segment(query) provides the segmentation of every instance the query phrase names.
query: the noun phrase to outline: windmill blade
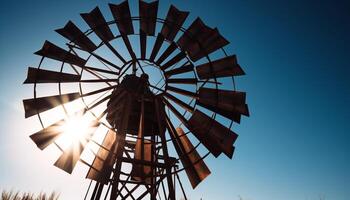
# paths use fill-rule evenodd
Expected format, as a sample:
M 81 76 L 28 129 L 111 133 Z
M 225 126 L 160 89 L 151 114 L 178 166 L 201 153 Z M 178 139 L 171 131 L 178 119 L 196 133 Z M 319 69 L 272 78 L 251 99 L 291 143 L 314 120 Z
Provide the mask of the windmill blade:
M 80 30 L 72 21 L 68 21 L 68 22 L 63 28 L 55 30 L 58 33 L 69 40 L 77 45 L 81 48 L 89 52 L 92 52 L 97 49 L 97 46 Z
M 118 27 L 119 31 L 122 35 L 126 35 L 133 34 L 134 32 L 133 26 L 131 18 L 130 10 L 129 6 L 128 1 L 125 1 L 119 4 L 109 4 L 110 9 Z
M 240 124 L 241 115 L 249 116 L 249 112 L 247 104 L 245 104 L 246 94 L 245 92 L 230 91 L 224 90 L 219 90 L 207 88 L 200 88 L 198 92 L 198 97 L 197 104 L 215 112 L 232 120 Z
M 141 58 L 145 60 L 146 55 L 147 35 L 154 35 L 155 33 L 156 24 L 158 8 L 158 1 L 150 2 L 152 3 L 147 3 L 143 1 L 140 0 L 139 3 L 140 24 L 140 44 Z
M 166 91 L 167 90 L 180 94 L 193 98 L 198 98 L 198 95 L 196 93 L 189 91 L 174 87 L 170 86 L 167 85 L 166 87 Z
M 201 158 L 193 147 L 193 146 L 189 141 L 187 137 L 183 133 L 184 132 L 181 133 L 180 129 L 178 130 L 175 129 L 168 116 L 165 115 L 165 116 L 167 127 L 175 149 L 182 163 L 184 168 L 193 188 L 195 188 L 206 176 L 210 174 L 209 170 L 206 166 L 202 160 L 201 164 L 199 161 Z M 196 167 L 195 169 L 194 165 L 197 160 Z M 187 140 L 183 138 L 187 138 Z
M 164 39 L 166 39 L 169 41 L 173 41 L 173 40 L 180 29 L 181 28 L 189 13 L 190 12 L 185 12 L 179 11 L 176 7 L 172 5 L 169 10 L 161 31 L 162 32 L 157 35 L 157 38 L 151 53 L 150 60 L 153 61 L 157 55 L 163 43 Z
M 232 158 L 234 150 L 233 144 L 238 136 L 238 135 L 226 127 L 222 125 L 214 119 L 209 117 L 205 114 L 197 109 L 193 113 L 191 117 L 188 121 L 188 128 L 206 148 L 217 158 L 222 152 L 230 158 Z
M 88 174 L 87 172 L 86 178 L 105 184 L 107 184 L 109 181 L 113 167 L 114 164 L 116 160 L 116 151 L 118 144 L 118 134 L 112 130 L 109 130 L 106 135 L 93 161 L 92 165 L 89 169 Z
M 139 1 L 139 5 L 140 25 L 140 31 L 144 32 L 147 35 L 154 35 L 156 26 L 156 22 L 158 9 L 158 5 L 159 1 L 154 1 L 150 3 L 147 3 L 141 0 Z
M 180 52 L 175 56 L 167 62 L 161 66 L 161 68 L 163 71 L 174 65 L 183 59 L 186 58 L 186 53 L 185 53 L 181 51 L 182 52 Z
M 74 141 L 72 145 L 62 153 L 62 154 L 54 164 L 54 166 L 55 166 L 65 171 L 70 174 L 71 174 L 78 160 L 79 160 L 82 153 L 83 152 L 86 145 L 91 138 L 95 130 L 96 130 L 100 123 L 98 121 L 94 121 L 88 126 L 90 127 L 89 131 L 85 134 L 85 138 L 84 139 L 83 137 L 81 141 Z
M 164 97 L 165 97 L 169 99 L 183 108 L 188 111 L 192 113 L 194 110 L 194 108 L 188 104 L 184 102 L 172 95 L 168 93 L 164 93 Z
M 193 188 L 193 189 L 211 173 L 209 169 L 196 150 L 193 145 L 185 134 L 182 128 L 178 127 L 177 129 L 176 127 L 177 138 L 178 142 L 183 146 L 184 150 L 184 154 L 180 155 L 180 159 L 184 166 L 188 166 L 185 170 L 188 177 Z M 189 158 L 185 159 L 184 158 L 185 156 Z M 190 161 L 190 163 L 186 162 Z
M 164 39 L 164 38 L 159 32 L 156 39 L 156 40 L 149 59 L 151 60 L 149 61 L 154 61 L 163 43 Z
M 176 43 L 172 42 L 163 53 L 158 59 L 155 63 L 158 65 L 162 65 L 161 64 L 164 60 L 170 56 L 170 54 L 174 52 L 177 48 L 177 47 Z
M 126 63 L 125 59 L 121 56 L 113 46 L 109 44 L 110 40 L 114 39 L 114 36 L 109 27 L 101 12 L 98 7 L 94 8 L 90 13 L 82 13 L 81 16 L 90 27 L 96 34 L 105 44 L 113 53 L 115 55 L 125 64 Z
M 198 39 L 200 43 L 202 48 L 196 48 L 195 46 L 196 52 L 195 50 L 191 51 L 191 53 L 190 57 L 195 61 L 196 61 L 217 50 L 229 44 L 229 43 L 219 32 L 217 28 L 216 28 L 209 32 L 208 36 L 204 35 L 203 37 L 199 37 Z
M 81 77 L 80 75 L 71 74 L 67 73 L 53 71 L 35 68 L 30 67 L 29 66 L 26 81 L 25 79 L 24 84 L 39 83 L 60 83 L 75 82 L 79 82 L 79 81 Z
M 203 21 L 199 18 L 196 18 L 196 20 L 192 22 L 192 24 L 190 26 L 182 36 L 178 39 L 177 43 L 183 51 L 188 51 L 190 47 L 197 44 L 198 37 L 205 34 L 207 35 L 210 30 L 210 28 L 205 25 Z
M 209 63 L 202 64 L 196 67 L 197 74 L 200 79 L 208 79 L 216 77 L 217 78 L 221 77 L 236 76 L 245 75 L 245 73 L 237 62 L 236 56 L 234 54 L 233 56 L 229 56 L 224 58 L 213 61 Z
M 130 55 L 133 59 L 137 59 L 133 51 L 129 40 L 127 35 L 135 33 L 134 32 L 133 25 L 132 23 L 129 5 L 128 2 L 129 1 L 125 1 L 119 4 L 109 4 L 110 9 L 114 18 L 116 21 L 117 26 L 124 42 Z
M 77 93 L 70 93 L 66 94 L 51 96 L 37 98 L 29 99 L 24 99 L 23 101 L 25 112 L 25 118 L 29 117 L 48 110 L 65 103 L 67 103 L 79 98 L 81 94 Z
M 169 78 L 168 80 L 167 78 L 167 83 L 178 84 L 193 84 L 193 85 L 197 84 L 198 80 L 194 78 Z
M 113 86 L 106 87 L 96 90 L 86 93 L 81 95 L 81 97 L 84 97 L 97 94 L 103 92 L 114 89 L 118 86 L 116 85 L 111 85 Z
M 189 14 L 189 12 L 182 11 L 178 10 L 175 6 L 171 5 L 167 14 L 167 16 L 165 20 L 165 22 L 162 28 L 161 33 L 163 36 L 165 38 L 170 41 L 173 41 L 178 32 L 182 26 L 186 19 Z
M 65 121 L 64 119 L 61 120 L 37 132 L 31 135 L 30 136 L 30 137 L 37 146 L 38 148 L 42 150 L 44 149 L 51 144 L 60 136 L 62 132 L 62 128 L 61 128 Z
M 106 73 L 114 75 L 119 75 L 119 72 L 112 71 L 108 70 L 104 70 L 104 69 L 97 68 L 86 66 L 85 65 L 83 69 L 89 71 L 89 70 L 93 71 L 98 72 Z
M 194 64 L 186 62 L 185 64 L 180 67 L 164 72 L 165 77 L 168 78 L 173 75 L 175 75 L 189 72 L 193 71 L 194 66 L 192 65 Z
M 84 65 L 86 62 L 87 61 L 63 49 L 48 41 L 45 41 L 44 45 L 43 45 L 42 49 L 34 53 L 34 54 L 47 57 L 52 59 L 68 63 L 80 66 L 84 66 Z
M 89 13 L 82 13 L 80 14 L 83 19 L 102 41 L 106 43 L 114 38 L 114 36 L 109 27 L 99 8 L 97 7 L 96 7 Z
M 220 48 L 221 48 L 229 43 L 226 39 L 221 36 L 217 29 L 213 29 L 205 25 L 203 21 L 199 18 L 197 18 L 180 38 L 177 43 L 183 51 L 186 51 L 191 59 L 191 60 L 196 61 L 210 53 L 215 51 Z

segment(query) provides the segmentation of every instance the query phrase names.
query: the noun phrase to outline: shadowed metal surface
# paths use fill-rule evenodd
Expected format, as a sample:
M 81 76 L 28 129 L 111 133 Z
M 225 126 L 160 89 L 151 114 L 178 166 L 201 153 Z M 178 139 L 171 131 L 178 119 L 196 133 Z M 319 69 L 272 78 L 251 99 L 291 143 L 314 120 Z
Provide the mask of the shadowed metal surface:
M 212 61 L 211 63 L 207 63 L 196 66 L 196 71 L 200 79 L 208 79 L 216 77 L 216 78 L 234 76 L 245 75 L 245 73 L 242 69 L 237 62 L 236 56 L 235 55 Z
M 188 122 L 188 127 L 190 130 L 202 143 L 215 157 L 219 156 L 222 152 L 226 154 L 229 158 L 232 158 L 234 149 L 233 144 L 236 139 L 238 135 L 229 129 L 210 117 L 198 110 L 195 110 L 192 115 Z
M 241 115 L 249 116 L 249 112 L 247 104 L 245 104 L 246 94 L 245 92 L 241 92 L 224 90 L 218 90 L 207 88 L 200 88 L 198 94 L 198 99 L 197 103 L 202 106 L 224 116 L 235 121 L 235 122 L 240 123 Z
M 196 150 L 195 150 L 193 145 L 185 134 L 182 128 L 178 127 L 177 129 L 176 127 L 177 139 L 179 143 L 181 143 L 184 149 L 184 154 L 180 155 L 179 154 L 181 161 L 182 162 L 184 166 L 186 166 L 185 170 L 192 186 L 192 188 L 196 188 L 197 185 L 202 181 L 211 173 L 209 169 L 202 159 L 201 157 Z M 185 156 L 189 158 L 185 159 L 184 158 Z M 188 164 L 187 161 L 191 161 Z
M 79 75 L 65 73 L 52 71 L 48 70 L 40 69 L 30 67 L 29 66 L 26 80 L 24 82 L 25 84 L 34 83 L 50 83 L 69 82 L 79 82 L 81 76 Z
M 47 57 L 52 59 L 80 66 L 84 66 L 86 62 L 87 61 L 63 49 L 48 41 L 45 41 L 44 45 L 43 45 L 42 49 L 34 53 L 34 54 Z
M 97 47 L 72 21 L 68 21 L 68 22 L 63 28 L 55 30 L 58 33 L 69 40 L 77 45 L 81 48 L 89 52 L 91 52 L 98 48 Z
M 27 99 L 23 100 L 24 107 L 25 111 L 25 117 L 27 118 L 29 117 L 48 110 L 60 105 L 66 103 L 73 101 L 79 98 L 81 94 L 77 93 L 67 93 L 69 94 L 56 95 L 52 96 L 42 97 L 34 99 Z
M 103 16 L 99 8 L 97 7 L 96 7 L 89 13 L 82 13 L 81 16 L 84 20 L 96 34 L 103 42 L 107 42 L 113 39 L 114 38 L 113 34 L 109 28 L 104 17 Z

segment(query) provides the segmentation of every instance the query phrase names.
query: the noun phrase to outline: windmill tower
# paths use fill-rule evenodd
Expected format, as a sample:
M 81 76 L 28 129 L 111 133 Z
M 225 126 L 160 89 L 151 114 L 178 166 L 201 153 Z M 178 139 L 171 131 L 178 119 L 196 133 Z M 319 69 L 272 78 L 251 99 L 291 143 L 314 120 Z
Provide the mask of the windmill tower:
M 237 135 L 232 129 L 233 123 L 240 123 L 241 115 L 249 116 L 245 92 L 236 91 L 234 77 L 244 75 L 235 55 L 228 55 L 223 48 L 230 43 L 214 28 L 210 28 L 199 18 L 195 19 L 188 28 L 182 27 L 190 12 L 182 11 L 171 5 L 165 18 L 158 17 L 158 1 L 147 3 L 139 0 L 139 13 L 135 16 L 131 15 L 128 0 L 118 4 L 109 4 L 113 19 L 107 21 L 98 7 L 87 13 L 82 13 L 81 17 L 90 28 L 83 32 L 71 20 L 62 28 L 55 31 L 67 39 L 66 48 L 62 48 L 48 41 L 35 54 L 42 57 L 37 67 L 29 67 L 25 84 L 32 84 L 34 89 L 33 98 L 23 100 L 26 118 L 37 115 L 43 129 L 29 136 L 42 151 L 51 144 L 56 146 L 63 152 L 54 165 L 68 173 L 72 172 L 78 160 L 89 167 L 86 177 L 95 184 L 88 189 L 85 199 L 169 199 L 174 200 L 178 197 L 176 185 L 179 185 L 183 198 L 187 198 L 178 174 L 184 170 L 193 189 L 211 173 L 204 160 L 211 153 L 215 158 L 223 153 L 231 159 L 234 152 L 234 145 Z M 58 141 L 66 131 L 63 127 L 73 118 L 83 118 L 88 115 L 92 117 L 83 130 L 77 130 L 79 137 L 75 137 L 70 146 L 63 148 Z M 45 120 L 47 113 L 55 109 L 62 109 L 65 116 L 56 122 L 48 124 Z M 58 94 L 47 96 L 40 96 L 39 85 L 54 84 L 58 87 Z M 90 162 L 82 158 L 82 154 L 89 150 L 94 156 Z M 77 109 L 69 105 L 78 101 L 83 103 L 83 108 Z M 52 60 L 57 64 L 56 68 L 47 66 Z M 89 145 L 98 146 L 97 151 L 90 149 Z M 66 87 L 70 87 L 70 92 L 63 92 Z M 76 91 L 71 92 L 73 85 L 77 86 Z M 103 136 L 99 143 L 96 135 Z

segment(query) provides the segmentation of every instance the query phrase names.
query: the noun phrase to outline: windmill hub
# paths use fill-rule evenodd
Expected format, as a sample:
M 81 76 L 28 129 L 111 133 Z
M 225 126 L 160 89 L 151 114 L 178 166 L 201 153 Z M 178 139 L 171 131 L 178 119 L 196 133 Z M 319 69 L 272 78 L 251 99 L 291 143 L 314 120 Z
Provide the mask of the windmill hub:
M 135 75 L 126 75 L 120 85 L 113 91 L 112 96 L 110 100 L 107 105 L 108 109 L 107 120 L 115 129 L 120 130 L 122 126 L 123 120 L 128 116 L 128 123 L 126 131 L 128 134 L 137 135 L 140 129 L 139 125 L 141 116 L 141 110 L 144 109 L 144 136 L 152 136 L 158 134 L 159 130 L 157 119 L 155 112 L 155 101 L 156 95 L 151 92 L 149 85 L 148 78 L 148 74 L 143 74 L 139 77 Z M 121 103 L 121 101 L 126 101 L 130 98 L 130 102 L 127 102 L 131 110 L 129 111 L 125 110 L 126 103 Z M 128 112 L 129 114 L 125 113 Z

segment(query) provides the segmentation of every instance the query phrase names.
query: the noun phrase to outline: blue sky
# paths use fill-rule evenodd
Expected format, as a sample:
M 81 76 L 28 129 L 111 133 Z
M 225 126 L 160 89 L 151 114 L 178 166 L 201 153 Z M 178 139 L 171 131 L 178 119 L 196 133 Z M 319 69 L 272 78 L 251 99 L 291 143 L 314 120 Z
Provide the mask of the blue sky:
M 345 1 L 176 1 L 161 0 L 159 16 L 164 17 L 170 4 L 176 5 L 179 9 L 191 12 L 186 25 L 199 15 L 209 26 L 216 27 L 231 43 L 225 50 L 238 56 L 238 61 L 246 72 L 246 76 L 237 79 L 238 90 L 247 91 L 251 117 L 243 119 L 241 124 L 234 128 L 240 136 L 236 143 L 236 153 L 232 161 L 222 156 L 217 159 L 209 158 L 207 162 L 213 173 L 195 190 L 187 189 L 190 199 L 238 199 L 239 195 L 246 199 L 257 200 L 283 199 L 288 200 L 300 199 L 305 200 L 317 199 L 321 196 L 334 200 L 347 200 L 350 195 L 350 147 L 349 143 L 350 97 L 349 35 L 350 5 Z M 0 9 L 0 89 L 2 93 L 0 97 L 0 189 L 16 189 L 35 192 L 56 190 L 60 191 L 63 199 L 75 199 L 82 196 L 88 183 L 84 178 L 85 172 L 77 172 L 70 176 L 56 169 L 52 164 L 56 158 L 52 158 L 53 150 L 42 152 L 38 150 L 28 137 L 39 125 L 37 121 L 25 120 L 21 100 L 32 96 L 31 88 L 22 85 L 28 66 L 38 64 L 39 58 L 31 53 L 40 49 L 45 39 L 62 44 L 63 39 L 53 31 L 62 27 L 69 20 L 82 24 L 79 13 L 90 11 L 97 5 L 107 13 L 107 2 L 117 3 L 120 1 L 26 1 L 26 2 L 2 1 Z M 137 11 L 137 1 L 130 1 L 133 11 Z

